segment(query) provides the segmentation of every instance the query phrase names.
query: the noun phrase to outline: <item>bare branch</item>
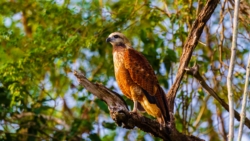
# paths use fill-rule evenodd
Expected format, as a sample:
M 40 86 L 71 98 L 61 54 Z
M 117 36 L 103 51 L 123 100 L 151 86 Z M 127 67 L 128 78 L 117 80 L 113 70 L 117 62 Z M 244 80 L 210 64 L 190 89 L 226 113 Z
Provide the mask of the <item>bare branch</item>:
M 228 112 L 229 110 L 229 106 L 224 100 L 220 98 L 216 92 L 211 88 L 208 86 L 206 82 L 200 74 L 199 72 L 199 68 L 198 65 L 196 65 L 191 68 L 186 68 L 187 74 L 194 76 L 204 89 L 219 102 Z M 240 118 L 240 114 L 235 110 L 234 111 L 235 117 L 238 121 L 242 120 Z M 245 120 L 245 124 L 250 130 L 250 120 L 246 118 Z
M 239 12 L 239 18 L 242 22 L 241 23 L 248 26 L 250 23 L 250 18 L 249 20 L 250 16 L 250 6 L 247 1 L 240 1 L 239 10 L 240 14 Z M 229 0 L 230 3 L 234 8 L 235 2 L 234 0 Z
M 191 141 L 202 141 L 202 139 L 200 139 L 194 136 L 185 135 L 181 133 L 180 133 L 176 130 L 173 115 L 171 115 L 171 123 L 167 126 L 166 127 L 161 129 L 161 125 L 156 121 L 140 115 L 132 113 L 129 112 L 127 106 L 125 102 L 120 95 L 110 90 L 104 86 L 100 84 L 95 84 L 91 82 L 82 74 L 76 71 L 74 71 L 74 75 L 78 78 L 78 80 L 82 86 L 100 99 L 104 101 L 108 106 L 110 113 L 111 117 L 118 125 L 124 127 L 122 128 L 132 129 L 135 127 L 137 127 L 144 131 L 149 133 L 164 140 L 168 141 L 172 140 L 173 141 L 184 141 L 182 140 Z
M 223 116 L 222 118 L 222 113 L 220 109 L 215 110 L 217 111 L 217 115 L 221 123 L 220 126 L 221 130 L 220 133 L 223 138 L 223 141 L 227 141 L 227 133 L 225 128 L 225 124 L 224 121 L 225 123 Z
M 247 98 L 248 90 L 250 70 L 250 53 L 249 55 L 248 62 L 246 72 L 246 77 L 244 89 L 242 104 L 241 115 L 241 120 L 239 129 L 238 138 L 238 139 L 236 140 L 241 141 L 243 129 L 243 125 L 245 122 L 246 120 L 247 122 L 246 113 L 246 108 Z
M 192 53 L 197 44 L 200 37 L 202 33 L 204 26 L 211 16 L 219 1 L 220 0 L 208 0 L 205 6 L 199 14 L 192 27 L 189 34 L 183 49 L 183 51 L 182 55 L 180 59 L 180 62 L 177 74 L 175 80 L 174 84 L 172 85 L 170 90 L 168 92 L 167 96 L 169 108 L 170 113 L 171 112 L 173 112 L 174 104 L 175 99 L 177 91 L 180 85 L 182 79 L 184 75 L 185 71 L 184 69 L 187 67 L 192 55 Z
M 233 30 L 233 35 L 231 51 L 231 55 L 229 68 L 227 78 L 227 86 L 228 92 L 229 110 L 229 115 L 230 113 L 229 120 L 229 132 L 228 139 L 229 141 L 233 141 L 234 135 L 234 102 L 233 98 L 234 98 L 232 86 L 232 80 L 234 67 L 235 63 L 236 51 L 237 44 L 238 26 L 238 18 L 239 6 L 240 0 L 236 0 L 235 2 L 234 11 Z

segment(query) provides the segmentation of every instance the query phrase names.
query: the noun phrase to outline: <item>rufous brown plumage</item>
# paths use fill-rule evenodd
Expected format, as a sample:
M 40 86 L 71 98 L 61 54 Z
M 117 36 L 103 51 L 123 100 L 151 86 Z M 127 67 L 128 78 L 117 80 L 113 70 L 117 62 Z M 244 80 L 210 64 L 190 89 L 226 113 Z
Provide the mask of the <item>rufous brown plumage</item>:
M 151 115 L 157 118 L 160 123 L 165 125 L 170 119 L 167 102 L 165 94 L 163 90 L 160 86 L 152 67 L 145 57 L 139 52 L 132 48 L 131 44 L 127 38 L 123 34 L 118 32 L 111 33 L 106 41 L 111 43 L 113 47 L 113 58 L 115 73 L 116 80 L 121 90 L 125 96 L 134 101 L 134 105 L 133 112 L 136 112 L 138 108 L 138 104 L 142 105 L 146 112 Z

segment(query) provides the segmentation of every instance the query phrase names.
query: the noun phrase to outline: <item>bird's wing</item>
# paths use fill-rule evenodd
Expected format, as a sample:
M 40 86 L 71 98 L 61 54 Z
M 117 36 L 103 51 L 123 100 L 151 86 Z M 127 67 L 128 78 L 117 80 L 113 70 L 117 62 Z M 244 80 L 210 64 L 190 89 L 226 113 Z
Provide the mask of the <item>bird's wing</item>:
M 166 97 L 164 92 L 162 88 L 160 87 L 152 66 L 150 64 L 142 54 L 131 48 L 129 48 L 125 50 L 124 59 L 125 68 L 129 71 L 130 76 L 134 82 L 140 86 L 143 90 L 148 100 L 151 104 L 156 104 L 162 112 L 163 116 L 165 122 L 170 120 L 170 119 L 168 111 L 168 107 Z
M 125 68 L 128 70 L 131 77 L 133 81 L 145 90 L 152 96 L 153 96 L 156 94 L 158 87 L 158 81 L 155 74 L 153 69 L 149 63 L 143 55 L 135 50 L 131 48 L 129 48 L 125 50 L 124 59 Z

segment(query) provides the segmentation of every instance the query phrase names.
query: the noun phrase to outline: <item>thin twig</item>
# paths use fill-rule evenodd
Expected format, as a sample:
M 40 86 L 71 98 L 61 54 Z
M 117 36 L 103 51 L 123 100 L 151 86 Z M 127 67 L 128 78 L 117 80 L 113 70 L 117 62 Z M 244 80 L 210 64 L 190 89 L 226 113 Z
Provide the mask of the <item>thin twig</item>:
M 169 111 L 172 112 L 173 112 L 174 107 L 174 103 L 178 88 L 179 88 L 180 84 L 185 73 L 185 68 L 187 67 L 190 60 L 193 52 L 196 46 L 204 28 L 204 27 L 214 11 L 216 7 L 219 2 L 219 0 L 208 0 L 205 6 L 199 14 L 197 18 L 193 24 L 188 36 L 188 37 L 184 45 L 182 54 L 180 60 L 179 68 L 178 69 L 174 83 L 168 92 L 167 96 Z
M 187 73 L 187 74 L 192 75 L 193 75 L 204 89 L 217 100 L 220 104 L 221 105 L 228 111 L 229 111 L 229 106 L 224 100 L 220 98 L 216 92 L 211 88 L 210 88 L 206 82 L 200 74 L 199 72 L 199 68 L 198 65 L 196 65 L 191 68 L 185 68 L 185 69 Z M 235 117 L 239 122 L 240 120 L 240 115 L 235 109 L 234 112 Z M 247 117 L 245 120 L 245 124 L 250 130 L 250 121 Z
M 224 120 L 226 120 L 222 117 L 222 113 L 220 109 L 217 109 L 217 115 L 220 121 L 220 125 L 221 129 L 220 133 L 223 138 L 223 141 L 227 141 L 227 133 L 225 129 L 225 125 Z
M 234 102 L 233 98 L 234 98 L 233 94 L 232 83 L 233 72 L 235 63 L 236 49 L 237 45 L 237 41 L 238 25 L 238 18 L 239 4 L 240 0 L 236 0 L 235 3 L 234 12 L 233 29 L 233 36 L 231 52 L 231 56 L 229 68 L 227 78 L 227 87 L 228 91 L 229 109 L 229 115 L 230 113 L 229 120 L 229 132 L 228 139 L 229 141 L 233 141 L 234 135 Z
M 242 105 L 241 114 L 241 118 L 239 130 L 238 137 L 237 141 L 241 141 L 243 129 L 244 121 L 245 123 L 246 113 L 246 107 L 247 99 L 247 95 L 249 91 L 248 90 L 249 79 L 250 67 L 250 53 L 249 55 L 248 62 L 246 72 L 246 77 L 244 90 L 243 97 Z

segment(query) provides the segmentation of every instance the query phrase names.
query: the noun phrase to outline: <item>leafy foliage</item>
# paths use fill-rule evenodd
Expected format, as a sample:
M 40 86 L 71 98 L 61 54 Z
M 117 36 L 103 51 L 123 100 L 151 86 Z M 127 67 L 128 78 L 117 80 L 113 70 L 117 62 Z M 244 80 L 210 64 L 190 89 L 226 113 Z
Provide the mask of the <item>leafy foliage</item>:
M 183 45 L 193 22 L 200 8 L 204 5 L 205 1 L 148 1 L 139 0 L 135 1 L 106 1 L 88 0 L 42 1 L 2 0 L 0 4 L 0 106 L 0 118 L 1 122 L 0 129 L 0 138 L 6 140 L 113 140 L 117 139 L 132 140 L 159 140 L 141 131 L 135 130 L 125 130 L 116 126 L 109 116 L 108 108 L 105 103 L 97 99 L 78 84 L 72 73 L 74 69 L 83 71 L 88 79 L 101 83 L 116 91 L 120 92 L 115 82 L 112 61 L 112 47 L 105 42 L 106 36 L 115 31 L 122 31 L 133 43 L 134 48 L 142 52 L 153 66 L 161 84 L 167 90 L 173 83 Z M 180 132 L 197 135 L 210 140 L 220 140 L 227 135 L 227 112 L 204 91 L 192 77 L 185 77 L 180 88 L 176 101 L 175 114 L 177 127 Z M 229 63 L 231 42 L 231 5 L 223 6 L 224 1 L 222 1 L 207 25 L 201 38 L 201 43 L 196 47 L 190 65 L 199 64 L 203 75 L 212 88 L 225 100 L 227 99 L 226 81 L 227 69 Z M 236 109 L 240 108 L 240 99 L 243 92 L 246 60 L 249 49 L 249 27 L 240 21 L 240 32 L 235 72 L 234 85 Z M 128 104 L 131 109 L 132 102 L 126 99 Z M 249 130 L 245 130 L 245 134 L 249 134 Z M 220 15 L 221 11 L 224 16 Z

